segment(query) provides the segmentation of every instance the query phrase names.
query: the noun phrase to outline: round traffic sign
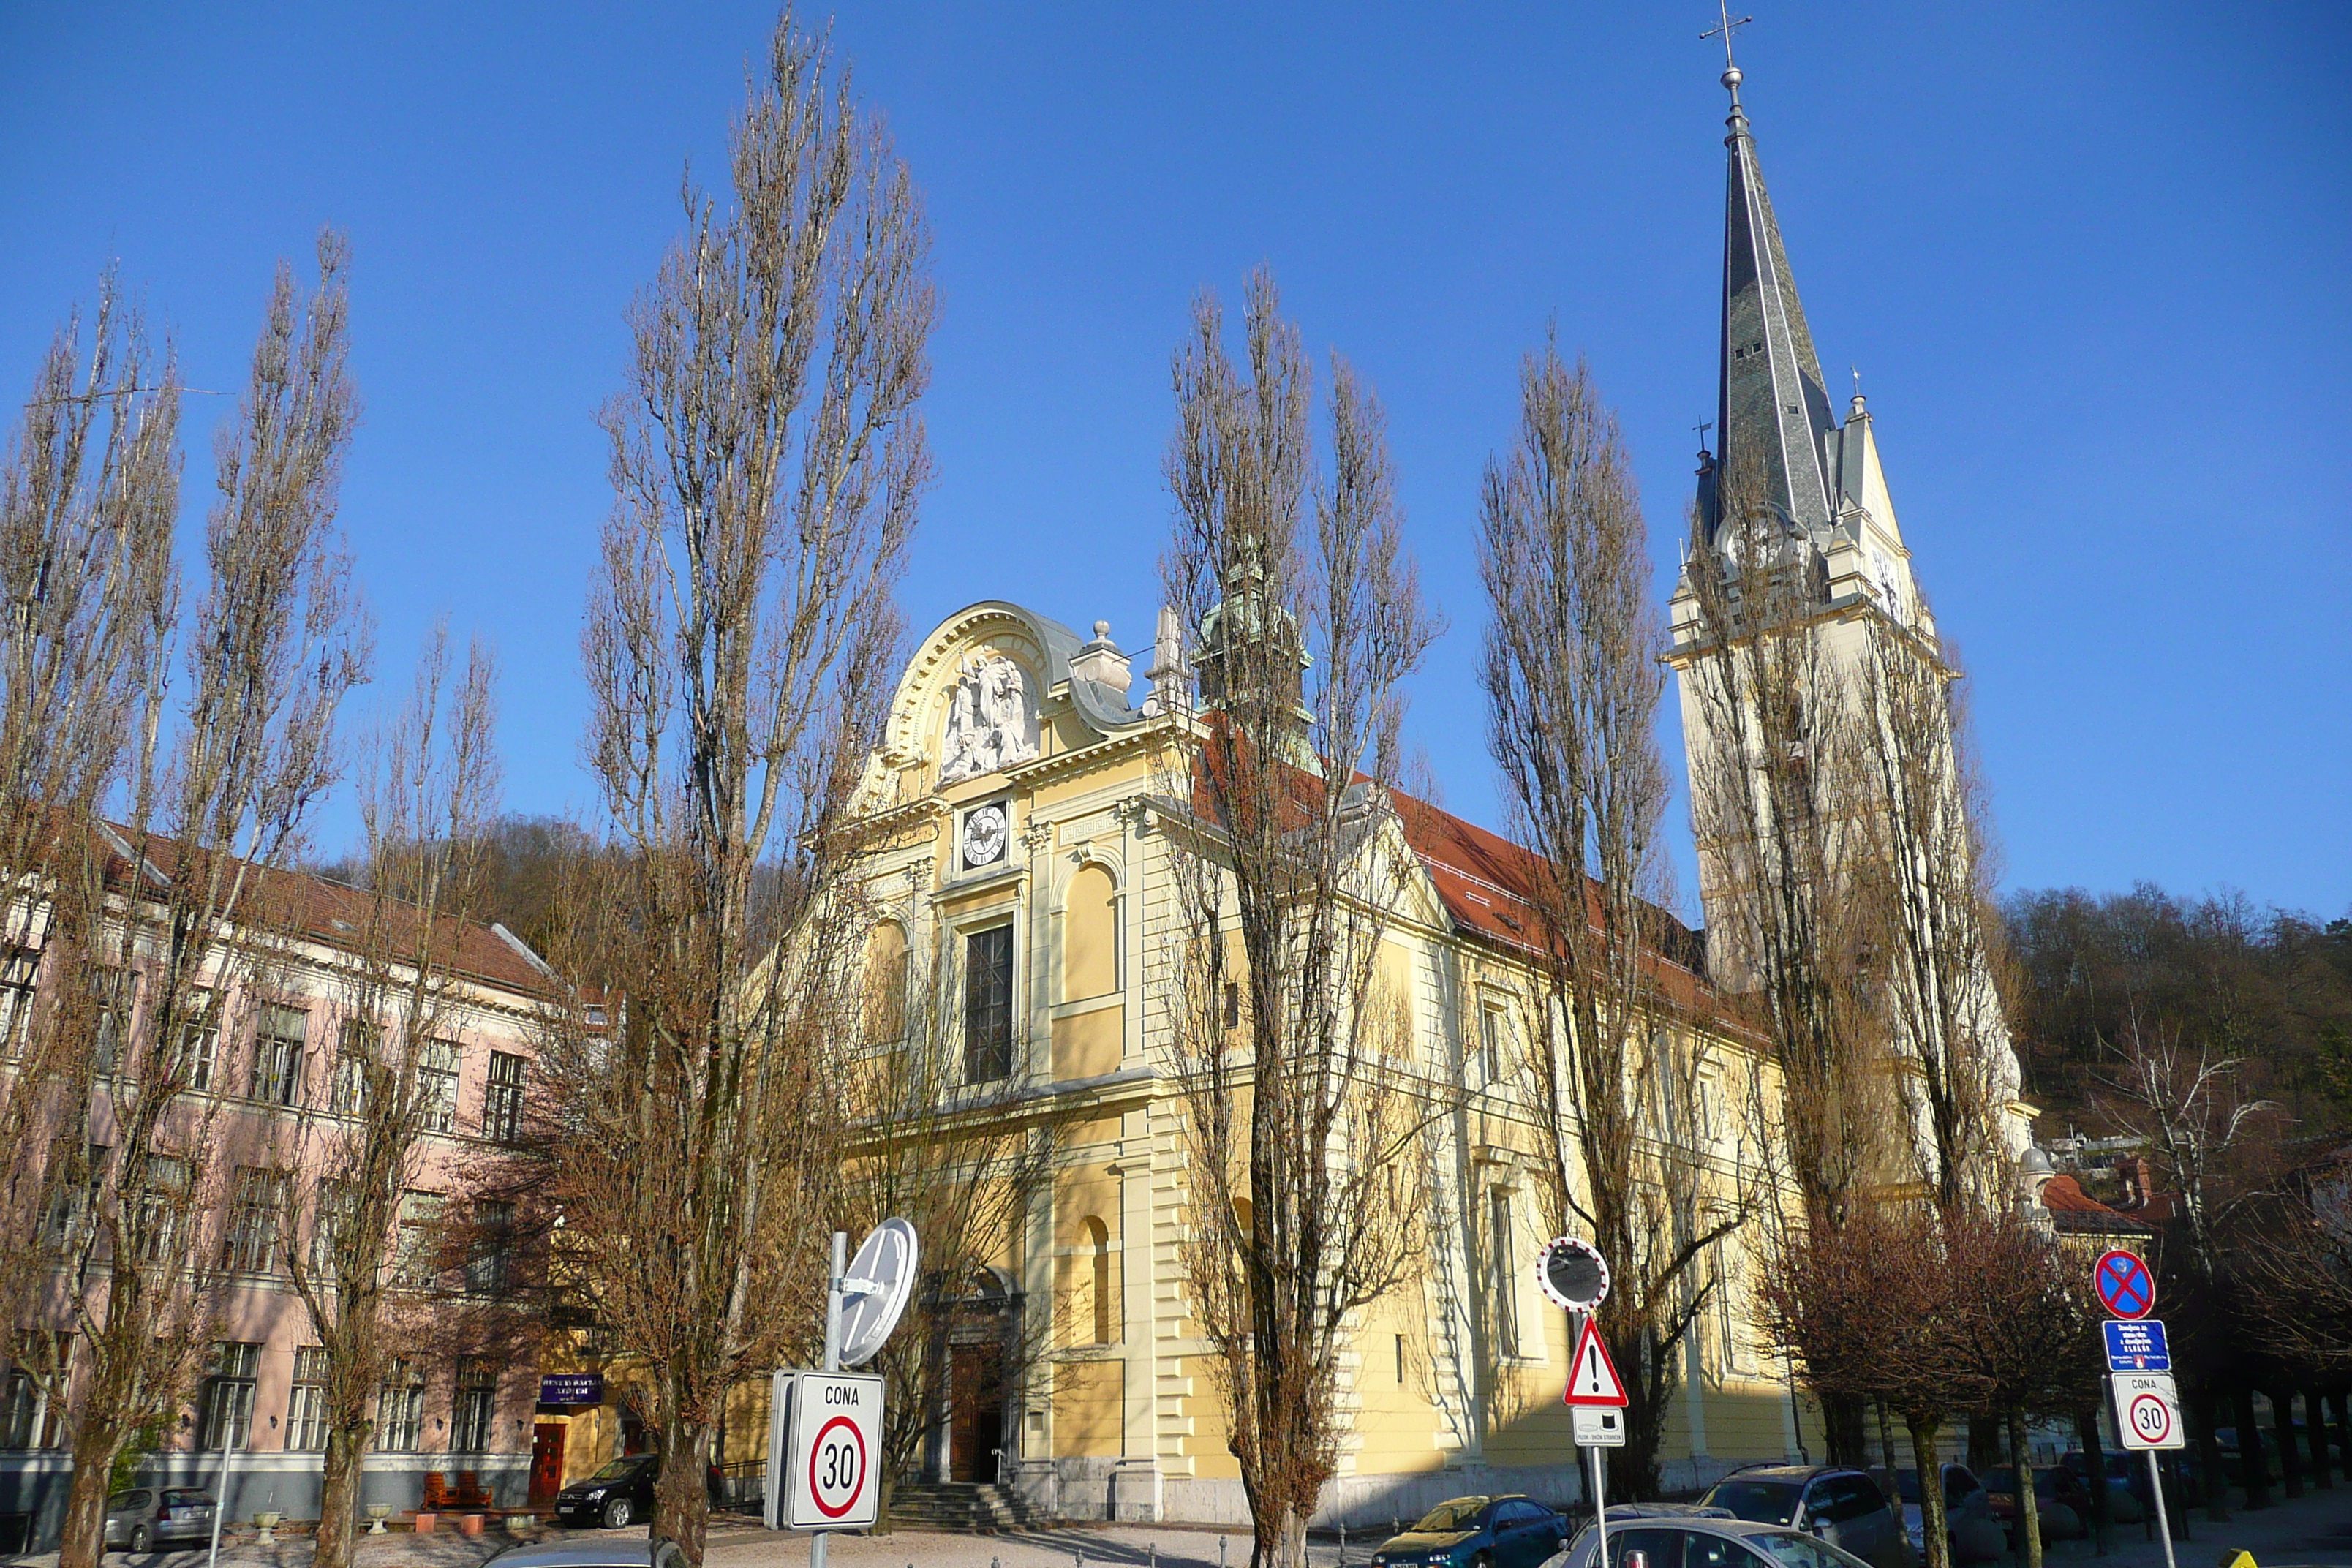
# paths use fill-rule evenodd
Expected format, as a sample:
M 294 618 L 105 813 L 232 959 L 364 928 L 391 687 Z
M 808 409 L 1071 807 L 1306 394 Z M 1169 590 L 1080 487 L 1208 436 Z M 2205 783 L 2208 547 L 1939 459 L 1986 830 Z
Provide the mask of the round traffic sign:
M 2172 1426 L 2172 1415 L 2167 1401 L 2153 1393 L 2143 1393 L 2134 1396 L 2127 1409 L 2127 1422 L 2143 1442 L 2150 1447 L 2162 1447 L 2169 1440 Z
M 2094 1267 L 2094 1284 L 2100 1300 L 2110 1313 L 2124 1320 L 2147 1317 L 2155 1306 L 2156 1288 L 2152 1275 L 2144 1260 L 2126 1249 L 2110 1249 L 2100 1256 Z
M 1571 1311 L 1590 1312 L 1597 1309 L 1609 1294 L 1611 1277 L 1605 1259 L 1592 1245 L 1574 1237 L 1559 1237 L 1548 1243 L 1539 1256 L 1538 1268 L 1539 1287 L 1551 1300 Z
M 821 1513 L 835 1520 L 850 1512 L 861 1499 L 869 1468 L 865 1439 L 856 1422 L 846 1415 L 838 1415 L 824 1424 L 810 1451 L 808 1479 L 811 1498 Z

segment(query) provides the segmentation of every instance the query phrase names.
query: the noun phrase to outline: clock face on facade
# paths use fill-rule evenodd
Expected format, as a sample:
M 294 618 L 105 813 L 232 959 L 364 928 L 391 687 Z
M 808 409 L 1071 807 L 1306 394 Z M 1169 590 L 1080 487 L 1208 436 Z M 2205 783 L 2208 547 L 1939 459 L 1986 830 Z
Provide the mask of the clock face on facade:
M 969 869 L 1000 863 L 1005 856 L 1008 826 L 1005 807 L 992 804 L 977 807 L 967 813 L 963 820 L 962 863 Z

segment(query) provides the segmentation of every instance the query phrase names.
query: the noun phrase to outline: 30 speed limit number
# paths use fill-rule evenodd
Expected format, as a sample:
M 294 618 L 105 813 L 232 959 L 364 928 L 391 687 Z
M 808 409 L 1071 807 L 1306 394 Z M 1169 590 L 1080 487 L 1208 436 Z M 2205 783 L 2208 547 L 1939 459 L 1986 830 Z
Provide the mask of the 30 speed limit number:
M 2170 1374 L 2158 1373 L 2128 1373 L 2113 1375 L 2112 1380 L 2118 1429 L 2125 1448 L 2137 1450 L 2176 1449 L 2186 1446 L 2175 1381 Z
M 771 1525 L 802 1529 L 852 1528 L 874 1523 L 879 1511 L 877 1466 L 882 1426 L 883 1380 L 879 1376 L 805 1372 L 778 1375 L 776 1393 L 789 1403 L 782 1439 L 772 1452 L 770 1474 L 785 1477 L 781 1518 L 772 1518 Z

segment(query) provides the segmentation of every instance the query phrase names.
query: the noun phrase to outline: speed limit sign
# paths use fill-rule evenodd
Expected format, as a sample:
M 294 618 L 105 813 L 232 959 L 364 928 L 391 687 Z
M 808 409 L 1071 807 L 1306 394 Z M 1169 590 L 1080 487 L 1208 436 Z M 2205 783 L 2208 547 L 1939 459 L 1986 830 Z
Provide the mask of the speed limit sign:
M 808 1530 L 843 1529 L 872 1525 L 878 1514 L 884 1379 L 875 1375 L 801 1372 L 776 1374 L 777 1412 L 772 1418 L 770 1526 Z
M 2178 1449 L 2186 1447 L 2175 1380 L 2168 1373 L 2127 1373 L 2112 1377 L 2117 1426 L 2125 1448 L 2136 1450 Z

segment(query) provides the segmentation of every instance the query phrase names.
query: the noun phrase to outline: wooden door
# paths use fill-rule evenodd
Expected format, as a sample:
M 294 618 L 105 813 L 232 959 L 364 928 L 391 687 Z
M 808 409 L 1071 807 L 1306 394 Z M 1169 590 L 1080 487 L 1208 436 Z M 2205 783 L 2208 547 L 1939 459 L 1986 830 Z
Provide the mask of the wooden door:
M 529 1492 L 530 1505 L 540 1506 L 551 1502 L 563 1485 L 563 1466 L 567 1425 L 560 1423 L 538 1423 L 534 1427 L 532 1459 Z
M 998 1479 L 997 1451 L 1003 1442 L 1003 1349 L 995 1344 L 956 1345 L 951 1352 L 950 1385 L 950 1479 L 954 1481 L 992 1483 Z

